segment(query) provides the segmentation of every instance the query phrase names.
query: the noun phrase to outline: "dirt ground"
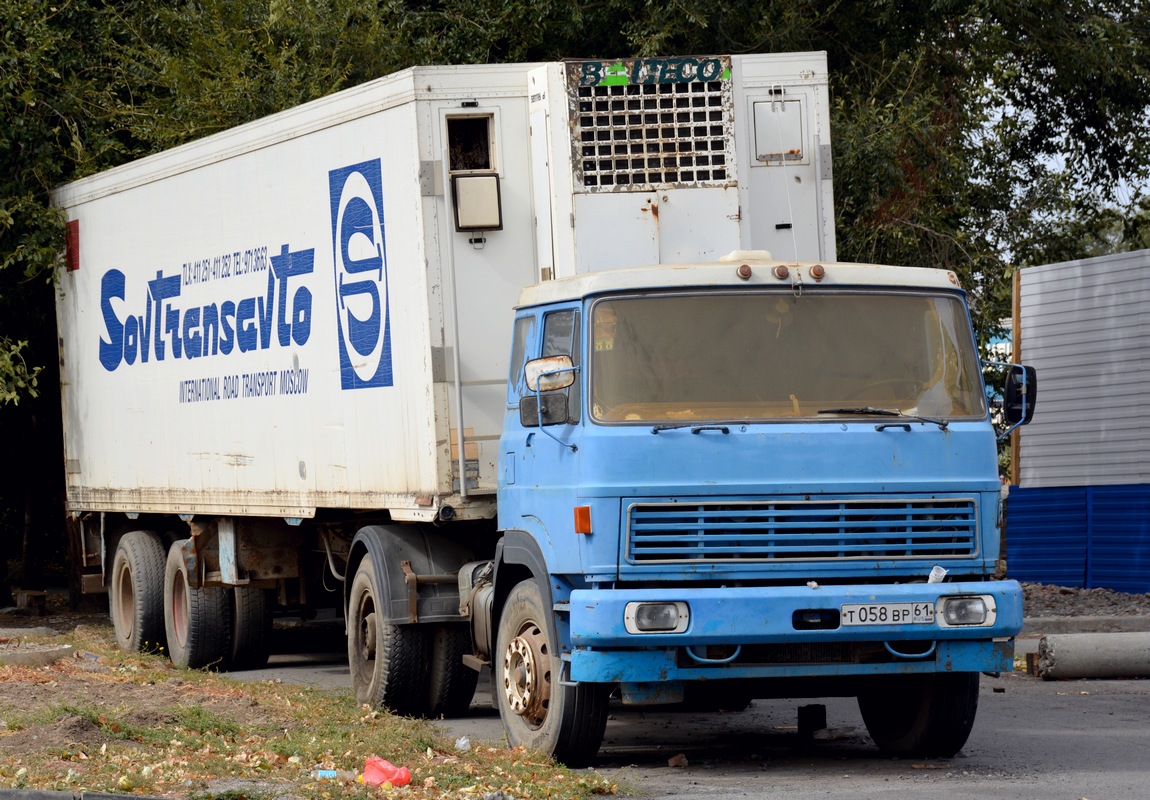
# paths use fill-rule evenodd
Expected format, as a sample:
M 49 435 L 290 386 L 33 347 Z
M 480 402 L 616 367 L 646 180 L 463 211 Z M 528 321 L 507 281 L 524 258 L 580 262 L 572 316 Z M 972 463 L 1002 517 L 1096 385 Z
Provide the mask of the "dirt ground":
M 27 755 L 36 752 L 58 752 L 71 749 L 98 750 L 102 745 L 125 741 L 108 733 L 89 717 L 103 710 L 120 725 L 143 729 L 173 724 L 178 720 L 177 709 L 194 705 L 241 725 L 267 723 L 269 713 L 239 691 L 213 691 L 173 677 L 161 683 L 139 683 L 127 674 L 117 674 L 118 668 L 81 655 L 41 667 L 14 666 L 0 669 L 0 761 L 7 754 Z M 20 729 L 9 733 L 6 716 L 21 717 Z M 37 722 L 37 717 L 58 710 L 63 714 L 56 719 Z M 86 716 L 66 712 L 69 707 L 83 707 Z
M 338 800 L 390 796 L 390 782 L 369 791 L 369 773 L 401 775 L 404 796 L 416 800 L 456 797 L 569 800 L 618 791 L 614 781 L 592 773 L 565 770 L 539 754 L 494 743 L 461 746 L 430 721 L 396 717 L 356 703 L 348 690 L 308 687 L 274 678 L 240 682 L 201 671 L 178 670 L 162 656 L 121 653 L 106 614 L 26 616 L 0 612 L 0 789 L 58 790 L 76 796 L 89 793 L 134 794 L 190 800 Z M 50 648 L 61 651 L 64 643 L 72 650 L 45 665 L 8 665 L 16 653 L 43 655 Z M 335 771 L 335 778 L 318 774 L 321 770 Z
M 0 666 L 0 765 L 17 754 L 25 758 L 63 753 L 82 758 L 106 746 L 126 742 L 116 727 L 155 729 L 168 727 L 193 706 L 243 728 L 274 725 L 283 710 L 263 705 L 237 684 L 201 681 L 154 658 L 147 665 L 149 679 L 141 681 L 138 667 L 115 650 L 112 628 L 106 613 L 71 613 L 62 596 L 49 598 L 46 616 L 34 616 L 8 611 L 0 613 L 0 658 L 4 647 L 31 648 L 64 639 L 75 643 L 71 656 L 46 666 Z M 1027 616 L 1050 616 L 1150 614 L 1150 596 L 1026 585 Z
M 74 614 L 65 612 L 44 616 L 0 615 L 0 660 L 6 650 L 16 653 L 59 647 L 58 641 L 65 638 L 77 643 L 69 656 L 49 664 L 0 666 L 0 763 L 6 755 L 98 750 L 104 745 L 125 740 L 115 735 L 117 725 L 146 730 L 176 723 L 180 710 L 195 706 L 241 725 L 268 722 L 268 711 L 239 690 L 204 685 L 186 680 L 172 667 L 170 677 L 163 677 L 164 664 L 159 664 L 161 679 L 140 681 L 139 667 L 117 659 L 110 622 L 104 614 Z M 98 723 L 101 713 L 116 720 L 109 732 Z

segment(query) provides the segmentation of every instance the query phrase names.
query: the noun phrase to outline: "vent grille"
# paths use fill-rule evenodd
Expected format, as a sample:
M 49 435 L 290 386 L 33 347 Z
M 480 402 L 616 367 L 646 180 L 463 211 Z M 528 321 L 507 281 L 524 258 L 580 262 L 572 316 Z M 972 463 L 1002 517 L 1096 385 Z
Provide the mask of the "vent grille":
M 728 58 L 705 60 L 719 64 L 723 68 L 690 72 L 698 79 L 687 81 L 676 71 L 674 80 L 651 66 L 655 61 L 624 61 L 604 66 L 597 85 L 585 85 L 585 73 L 573 65 L 569 77 L 573 146 L 574 184 L 578 192 L 641 191 L 664 187 L 733 186 L 735 173 L 731 83 Z M 719 79 L 703 81 L 702 76 L 716 75 Z
M 630 563 L 666 563 L 692 561 L 798 561 L 852 559 L 935 559 L 943 557 L 974 557 L 978 551 L 976 508 L 973 498 L 888 501 L 879 500 L 716 503 L 643 503 L 630 506 L 627 554 Z

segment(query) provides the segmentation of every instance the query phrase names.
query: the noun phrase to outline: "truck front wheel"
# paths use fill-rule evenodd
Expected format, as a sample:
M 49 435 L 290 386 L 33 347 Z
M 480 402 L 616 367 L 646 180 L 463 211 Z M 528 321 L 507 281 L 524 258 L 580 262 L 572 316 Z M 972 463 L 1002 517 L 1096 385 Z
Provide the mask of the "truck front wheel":
M 181 667 L 195 669 L 226 664 L 231 654 L 231 624 L 232 606 L 228 590 L 221 588 L 195 588 L 190 585 L 187 566 L 178 543 L 169 549 L 164 580 L 164 602 L 167 643 L 172 662 Z
M 890 676 L 875 680 L 858 698 L 860 712 L 869 733 L 880 750 L 895 756 L 921 758 L 946 758 L 954 756 L 966 742 L 972 729 L 977 710 L 979 673 L 936 673 L 920 675 Z
M 561 660 L 548 632 L 547 615 L 538 587 L 532 580 L 516 584 L 507 600 L 500 619 L 495 657 L 497 703 L 510 744 L 541 750 L 571 767 L 585 766 L 593 760 L 603 739 L 607 717 L 609 686 L 601 684 L 564 685 L 560 682 Z
M 387 599 L 380 593 L 380 581 L 372 556 L 367 555 L 360 564 L 351 585 L 348 609 L 348 651 L 351 680 L 358 703 L 384 707 L 397 714 L 407 716 L 426 716 L 428 691 L 424 658 L 423 630 L 415 625 L 395 625 L 385 621 L 383 604 Z
M 165 645 L 164 600 L 165 550 L 160 537 L 151 531 L 132 531 L 122 537 L 117 546 L 112 566 L 110 589 L 110 608 L 117 644 L 126 653 L 161 651 Z

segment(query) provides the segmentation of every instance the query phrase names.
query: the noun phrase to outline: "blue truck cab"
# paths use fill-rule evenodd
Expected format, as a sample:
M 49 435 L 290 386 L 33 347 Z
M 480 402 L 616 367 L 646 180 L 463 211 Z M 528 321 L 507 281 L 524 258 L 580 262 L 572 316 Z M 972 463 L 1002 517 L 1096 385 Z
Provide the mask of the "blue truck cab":
M 750 698 L 856 696 L 871 737 L 885 751 L 918 757 L 951 756 L 967 741 L 977 708 L 979 674 L 1013 669 L 1013 638 L 1022 628 L 1022 594 L 1018 582 L 995 579 L 1002 514 L 995 434 L 964 293 L 952 273 L 938 269 L 771 261 L 766 253 L 736 252 L 721 262 L 586 273 L 524 289 L 515 320 L 498 493 L 498 524 L 503 537 L 495 571 L 497 629 L 491 660 L 499 706 L 511 743 L 539 747 L 573 764 L 588 761 L 600 746 L 611 692 L 624 703 L 659 704 L 704 696 L 719 707 L 743 707 Z M 1019 422 L 1034 395 L 1014 391 L 1007 410 Z M 1012 368 L 1013 385 L 1033 384 L 1033 372 Z

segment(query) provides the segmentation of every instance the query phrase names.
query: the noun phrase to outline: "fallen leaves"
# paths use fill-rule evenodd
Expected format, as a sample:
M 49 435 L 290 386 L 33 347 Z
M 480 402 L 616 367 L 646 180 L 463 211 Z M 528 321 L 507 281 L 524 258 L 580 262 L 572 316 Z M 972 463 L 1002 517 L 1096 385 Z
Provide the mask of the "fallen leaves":
M 122 654 L 115 648 L 110 627 L 93 627 L 75 648 L 85 656 L 44 667 L 0 667 L 0 715 L 9 726 L 0 730 L 0 787 L 135 794 L 187 799 L 210 786 L 236 784 L 249 796 L 283 794 L 273 787 L 290 786 L 288 793 L 304 800 L 380 800 L 401 794 L 412 800 L 494 796 L 562 800 L 617 793 L 616 785 L 591 772 L 569 772 L 536 752 L 488 746 L 474 741 L 469 750 L 460 750 L 428 723 L 393 717 L 383 710 L 357 705 L 349 693 L 322 692 L 271 681 L 241 684 L 224 676 L 178 670 L 159 656 Z M 308 777 L 315 766 L 359 773 L 371 754 L 410 767 L 411 785 L 391 793 L 349 781 L 317 781 Z

